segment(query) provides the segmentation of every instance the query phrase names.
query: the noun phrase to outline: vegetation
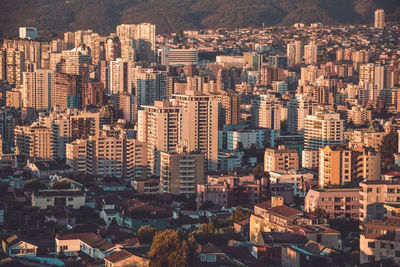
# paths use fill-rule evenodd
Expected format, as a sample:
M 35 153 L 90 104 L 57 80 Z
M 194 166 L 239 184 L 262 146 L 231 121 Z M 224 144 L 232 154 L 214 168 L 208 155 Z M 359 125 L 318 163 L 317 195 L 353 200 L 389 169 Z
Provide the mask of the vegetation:
M 171 229 L 166 229 L 168 230 L 157 232 L 155 235 L 150 250 L 148 254 L 150 261 L 150 266 L 155 267 L 162 267 L 189 266 L 189 261 L 191 252 L 194 242 L 193 238 L 188 239 L 181 235 L 179 231 Z
M 226 245 L 228 240 L 225 239 L 223 233 L 220 229 L 216 229 L 213 224 L 209 223 L 205 223 L 207 224 L 203 224 L 200 228 L 193 232 L 193 236 L 196 242 L 200 244 L 204 244 L 211 243 L 215 245 L 220 246 Z
M 398 137 L 397 131 L 393 129 L 386 135 L 385 135 L 379 148 L 379 152 L 381 153 L 382 163 L 382 168 L 386 168 L 394 163 L 394 158 L 393 153 L 397 153 Z
M 152 243 L 153 239 L 155 235 L 158 231 L 158 229 L 152 226 L 148 225 L 144 226 L 141 226 L 138 231 L 137 234 L 137 236 L 141 244 L 148 244 Z
M 104 34 L 115 31 L 115 26 L 121 23 L 131 23 L 150 22 L 156 24 L 158 32 L 179 32 L 184 29 L 228 27 L 256 26 L 281 24 L 282 25 L 291 25 L 297 22 L 309 23 L 314 22 L 321 22 L 325 24 L 340 23 L 369 23 L 375 9 L 384 8 L 391 20 L 399 20 L 400 8 L 397 0 L 292 0 L 249 0 L 245 1 L 239 0 L 150 0 L 146 1 L 134 0 L 75 0 L 71 1 L 53 0 L 14 0 L 12 1 L 0 1 L 0 37 L 16 37 L 19 25 L 27 25 L 37 27 L 41 36 L 45 39 L 62 36 L 59 32 L 90 28 L 97 32 Z
M 252 211 L 246 211 L 240 206 L 238 207 L 237 207 L 232 215 L 227 218 L 227 222 L 229 225 L 233 225 L 233 224 L 249 218 L 250 218 L 251 212 Z

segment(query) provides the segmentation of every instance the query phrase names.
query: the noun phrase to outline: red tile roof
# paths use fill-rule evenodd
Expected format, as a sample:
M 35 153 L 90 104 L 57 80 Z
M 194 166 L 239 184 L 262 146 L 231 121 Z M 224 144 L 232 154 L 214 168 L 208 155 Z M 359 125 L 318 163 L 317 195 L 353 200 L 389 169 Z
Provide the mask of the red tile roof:
M 108 262 L 116 263 L 120 261 L 124 260 L 134 255 L 125 250 L 121 250 L 121 251 L 114 253 L 106 257 L 105 256 L 105 260 L 110 261 Z

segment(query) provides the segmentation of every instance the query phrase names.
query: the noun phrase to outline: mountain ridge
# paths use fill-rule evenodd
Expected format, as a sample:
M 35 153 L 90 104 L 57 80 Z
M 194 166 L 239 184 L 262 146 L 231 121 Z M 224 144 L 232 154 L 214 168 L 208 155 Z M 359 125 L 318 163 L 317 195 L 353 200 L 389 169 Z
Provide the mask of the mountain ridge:
M 104 34 L 115 31 L 115 26 L 122 23 L 131 23 L 150 22 L 156 24 L 159 32 L 176 32 L 186 29 L 193 29 L 227 27 L 231 28 L 252 26 L 259 27 L 263 25 L 290 25 L 297 22 L 309 23 L 318 22 L 325 24 L 365 24 L 372 23 L 374 9 L 383 8 L 387 13 L 390 20 L 400 21 L 400 2 L 396 0 L 249 0 L 245 1 L 241 0 L 65 0 L 0 0 L 0 38 L 9 38 L 18 36 L 18 26 L 33 26 L 38 28 L 40 34 L 57 33 L 82 29 L 92 29 L 97 32 Z

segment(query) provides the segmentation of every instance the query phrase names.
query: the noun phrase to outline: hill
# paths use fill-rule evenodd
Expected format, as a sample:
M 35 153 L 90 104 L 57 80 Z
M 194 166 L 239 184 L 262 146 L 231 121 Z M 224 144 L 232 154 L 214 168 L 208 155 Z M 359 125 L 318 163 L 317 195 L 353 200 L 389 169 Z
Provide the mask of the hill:
M 116 25 L 123 23 L 130 23 L 151 22 L 156 24 L 159 32 L 175 32 L 185 29 L 227 27 L 260 26 L 264 23 L 268 25 L 290 25 L 297 22 L 309 23 L 314 22 L 320 22 L 327 24 L 372 23 L 374 10 L 378 8 L 384 8 L 391 20 L 400 20 L 400 0 L 11 0 L 0 0 L 0 38 L 15 37 L 19 26 L 34 26 L 38 28 L 40 34 L 58 33 L 90 28 L 102 34 L 114 31 Z

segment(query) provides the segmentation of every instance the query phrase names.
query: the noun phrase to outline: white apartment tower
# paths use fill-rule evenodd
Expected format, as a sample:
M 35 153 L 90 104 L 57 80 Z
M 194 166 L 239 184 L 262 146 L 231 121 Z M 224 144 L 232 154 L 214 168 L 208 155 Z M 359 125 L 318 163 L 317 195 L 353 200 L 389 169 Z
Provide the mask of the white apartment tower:
M 322 147 L 322 148 L 328 145 L 342 145 L 344 142 L 344 121 L 340 118 L 340 114 L 336 113 L 320 113 L 316 115 L 307 115 L 304 121 L 304 148 L 307 150 L 317 150 Z
M 318 53 L 317 55 L 318 48 L 317 44 L 314 42 L 310 42 L 309 44 L 304 46 L 304 54 L 305 64 L 310 65 L 316 65 L 318 60 Z
M 374 27 L 377 28 L 384 28 L 385 26 L 385 11 L 382 9 L 378 9 L 375 11 L 374 18 Z
M 181 118 L 180 107 L 173 106 L 172 102 L 166 101 L 155 101 L 154 106 L 142 106 L 143 109 L 138 111 L 138 140 L 148 144 L 148 161 L 147 163 L 150 174 L 160 175 L 160 152 L 175 152 L 179 141 L 179 129 Z
M 186 95 L 173 95 L 173 102 L 178 106 L 182 106 L 182 120 L 179 128 L 180 144 L 187 147 L 188 151 L 199 151 L 205 155 L 205 168 L 208 170 L 216 170 L 218 165 L 218 101 L 207 95 L 202 95 L 202 92 L 190 91 L 186 91 Z

